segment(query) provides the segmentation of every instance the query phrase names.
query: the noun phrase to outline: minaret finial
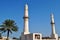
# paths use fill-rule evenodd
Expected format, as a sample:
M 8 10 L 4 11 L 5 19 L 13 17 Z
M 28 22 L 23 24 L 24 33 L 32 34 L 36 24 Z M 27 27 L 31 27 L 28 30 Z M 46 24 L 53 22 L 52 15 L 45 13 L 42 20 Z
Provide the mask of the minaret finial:
M 52 12 L 51 17 L 51 23 L 55 23 L 54 20 L 54 14 Z
M 28 4 L 25 4 L 25 14 L 24 12 L 25 16 L 24 14 L 25 18 L 27 16 L 28 18 Z

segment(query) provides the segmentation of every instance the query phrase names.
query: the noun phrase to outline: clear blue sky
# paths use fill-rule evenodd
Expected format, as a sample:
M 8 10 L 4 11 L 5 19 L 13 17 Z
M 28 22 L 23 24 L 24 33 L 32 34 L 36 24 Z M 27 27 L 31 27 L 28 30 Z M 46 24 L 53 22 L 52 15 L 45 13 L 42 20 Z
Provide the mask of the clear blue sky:
M 47 36 L 51 35 L 51 30 L 50 19 L 50 15 L 52 11 L 54 14 L 56 27 L 56 31 L 60 36 L 60 0 L 0 0 L 0 24 L 6 19 L 11 19 L 15 20 L 17 24 L 19 29 L 18 32 L 15 33 L 14 31 L 12 35 L 9 36 L 12 37 L 20 37 L 21 33 L 23 30 L 23 26 L 24 22 L 23 18 L 24 14 L 24 6 L 26 3 L 27 1 L 29 8 L 29 25 L 30 31 L 31 33 L 38 32 L 42 33 L 44 35 L 42 36 Z M 4 34 L 3 33 L 3 35 L 4 35 Z M 5 36 L 6 36 L 6 35 L 5 34 Z

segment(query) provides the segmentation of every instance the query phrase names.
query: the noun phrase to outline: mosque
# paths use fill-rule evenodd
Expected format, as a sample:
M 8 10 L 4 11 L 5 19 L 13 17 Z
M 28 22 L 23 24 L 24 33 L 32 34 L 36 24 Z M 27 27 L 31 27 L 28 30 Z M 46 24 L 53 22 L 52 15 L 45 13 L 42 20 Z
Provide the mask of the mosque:
M 55 29 L 55 24 L 54 19 L 54 15 L 52 13 L 50 17 L 51 17 L 51 27 L 52 31 L 50 37 L 43 37 L 41 33 L 30 33 L 29 30 L 29 22 L 28 9 L 28 5 L 26 3 L 24 10 L 24 17 L 23 17 L 24 19 L 24 23 L 23 32 L 21 33 L 20 40 L 60 40 L 60 38 L 56 32 Z
M 60 38 L 56 32 L 55 29 L 55 24 L 54 19 L 54 15 L 52 13 L 50 17 L 51 17 L 51 30 L 52 28 L 51 36 L 49 37 L 43 37 L 41 33 L 30 33 L 29 30 L 29 22 L 28 9 L 28 5 L 26 3 L 24 10 L 24 15 L 23 20 L 24 18 L 24 23 L 23 32 L 22 32 L 20 37 L 18 38 L 20 39 L 14 39 L 16 38 L 11 39 L 11 38 L 8 40 L 60 40 Z M 2 37 L 4 38 L 0 38 L 0 40 L 6 40 L 6 37 Z

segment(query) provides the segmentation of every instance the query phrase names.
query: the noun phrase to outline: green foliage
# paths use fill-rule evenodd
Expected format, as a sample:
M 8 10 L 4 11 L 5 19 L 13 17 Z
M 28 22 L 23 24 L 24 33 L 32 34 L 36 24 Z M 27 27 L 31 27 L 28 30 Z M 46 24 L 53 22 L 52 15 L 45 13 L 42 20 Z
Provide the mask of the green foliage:
M 5 32 L 7 31 L 7 40 L 9 36 L 9 32 L 10 33 L 14 32 L 12 31 L 17 32 L 18 30 L 18 28 L 14 20 L 6 19 L 8 20 L 5 20 L 2 24 L 1 26 L 0 24 L 0 31 Z

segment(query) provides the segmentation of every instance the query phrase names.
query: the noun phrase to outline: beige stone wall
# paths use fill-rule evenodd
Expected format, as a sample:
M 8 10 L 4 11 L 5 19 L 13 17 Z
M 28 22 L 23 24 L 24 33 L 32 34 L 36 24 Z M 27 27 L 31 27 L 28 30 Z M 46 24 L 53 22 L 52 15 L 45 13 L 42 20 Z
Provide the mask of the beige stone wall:
M 0 40 L 6 40 L 6 38 L 1 38 Z
M 44 40 L 57 40 L 55 39 L 41 39 Z
M 58 39 L 60 40 L 60 38 Z
M 0 39 L 1 40 L 6 40 L 6 38 L 1 38 L 3 39 Z
M 41 39 L 44 40 L 57 40 L 55 39 Z M 60 38 L 58 39 L 59 40 L 60 40 Z

